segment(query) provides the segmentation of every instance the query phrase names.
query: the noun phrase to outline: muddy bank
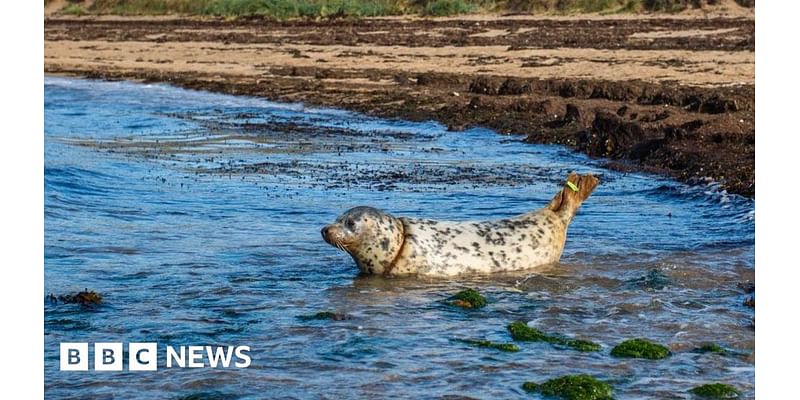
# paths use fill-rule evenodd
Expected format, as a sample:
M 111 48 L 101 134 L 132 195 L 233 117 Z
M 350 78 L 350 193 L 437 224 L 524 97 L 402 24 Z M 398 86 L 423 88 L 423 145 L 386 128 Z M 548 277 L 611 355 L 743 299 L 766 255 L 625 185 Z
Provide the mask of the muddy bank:
M 256 20 L 223 21 L 122 19 L 106 20 L 45 20 L 45 72 L 109 79 L 131 79 L 170 83 L 184 87 L 349 109 L 383 117 L 440 121 L 456 132 L 471 126 L 486 126 L 502 133 L 525 133 L 528 142 L 562 144 L 593 156 L 610 158 L 609 168 L 655 172 L 689 182 L 711 178 L 721 182 L 728 191 L 754 197 L 755 190 L 754 167 L 754 22 L 750 19 L 544 20 L 421 20 L 303 21 L 275 22 Z

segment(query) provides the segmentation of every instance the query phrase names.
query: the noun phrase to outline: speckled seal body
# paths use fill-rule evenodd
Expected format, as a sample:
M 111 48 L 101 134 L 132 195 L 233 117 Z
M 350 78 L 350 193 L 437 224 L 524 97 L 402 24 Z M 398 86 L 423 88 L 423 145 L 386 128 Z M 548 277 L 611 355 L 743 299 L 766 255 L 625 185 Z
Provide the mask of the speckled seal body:
M 369 207 L 357 207 L 344 213 L 332 224 L 322 229 L 322 236 L 330 244 L 345 251 L 351 255 L 362 273 L 392 275 L 455 276 L 465 274 L 482 274 L 526 270 L 558 262 L 561 256 L 566 239 L 567 229 L 579 206 L 591 193 L 599 182 L 594 176 L 571 174 L 566 184 L 544 208 L 515 217 L 490 221 L 441 221 L 393 216 L 380 210 Z

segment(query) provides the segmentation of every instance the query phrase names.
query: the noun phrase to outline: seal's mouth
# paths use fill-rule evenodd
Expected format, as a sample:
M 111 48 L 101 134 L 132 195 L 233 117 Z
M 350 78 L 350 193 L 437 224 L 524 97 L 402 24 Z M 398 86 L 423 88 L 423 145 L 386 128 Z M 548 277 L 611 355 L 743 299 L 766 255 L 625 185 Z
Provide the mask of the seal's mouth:
M 343 240 L 341 233 L 336 227 L 330 225 L 325 227 L 321 229 L 321 234 L 324 240 L 329 244 L 343 251 L 344 252 L 349 253 L 347 247 L 350 243 Z

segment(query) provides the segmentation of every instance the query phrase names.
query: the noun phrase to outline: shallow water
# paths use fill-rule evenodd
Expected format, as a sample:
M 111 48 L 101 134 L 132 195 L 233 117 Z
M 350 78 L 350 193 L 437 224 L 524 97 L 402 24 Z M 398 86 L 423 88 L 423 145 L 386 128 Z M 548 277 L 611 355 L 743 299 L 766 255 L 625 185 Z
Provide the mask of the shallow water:
M 591 160 L 561 147 L 522 144 L 520 138 L 478 129 L 453 134 L 438 124 L 383 120 L 350 113 L 152 85 L 46 77 L 45 86 L 45 293 L 66 294 L 89 288 L 104 295 L 104 305 L 95 309 L 45 302 L 45 391 L 49 398 L 166 398 L 198 394 L 227 398 L 440 398 L 452 395 L 479 398 L 531 398 L 520 389 L 521 383 L 584 372 L 613 383 L 616 398 L 690 398 L 686 390 L 705 382 L 726 382 L 754 398 L 754 310 L 741 305 L 745 296 L 736 283 L 754 279 L 754 205 L 751 200 L 720 192 L 714 184 L 691 187 L 647 175 L 610 172 Z M 318 230 L 351 206 L 372 205 L 399 215 L 461 220 L 504 218 L 543 206 L 571 171 L 600 173 L 602 183 L 573 221 L 561 264 L 535 274 L 453 280 L 361 278 L 350 258 L 322 241 Z M 164 369 L 154 372 L 59 372 L 59 342 L 80 342 L 155 342 L 164 345 L 250 345 L 254 364 L 248 369 Z M 594 340 L 604 346 L 601 352 L 581 353 L 538 343 L 522 343 L 517 354 L 474 348 L 452 339 L 510 340 L 504 326 L 520 318 L 543 331 Z M 674 355 L 661 361 L 619 360 L 608 355 L 613 345 L 632 337 L 644 337 L 669 345 Z M 441 301 L 463 287 L 475 287 L 487 295 L 491 304 L 477 312 L 453 309 Z M 342 311 L 353 318 L 341 321 L 302 321 L 296 317 L 326 310 Z M 696 354 L 692 348 L 713 341 L 733 351 L 732 355 Z

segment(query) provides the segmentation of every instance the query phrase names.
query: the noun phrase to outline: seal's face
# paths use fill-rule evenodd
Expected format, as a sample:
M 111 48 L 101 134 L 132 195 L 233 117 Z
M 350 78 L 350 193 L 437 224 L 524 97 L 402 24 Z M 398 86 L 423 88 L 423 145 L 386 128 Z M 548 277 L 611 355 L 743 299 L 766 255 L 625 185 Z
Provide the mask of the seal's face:
M 403 229 L 402 222 L 396 218 L 375 208 L 367 207 L 356 207 L 339 216 L 333 224 L 328 225 L 321 230 L 322 237 L 328 243 L 346 252 L 352 256 L 362 273 L 375 274 L 389 273 L 393 263 L 403 243 Z

